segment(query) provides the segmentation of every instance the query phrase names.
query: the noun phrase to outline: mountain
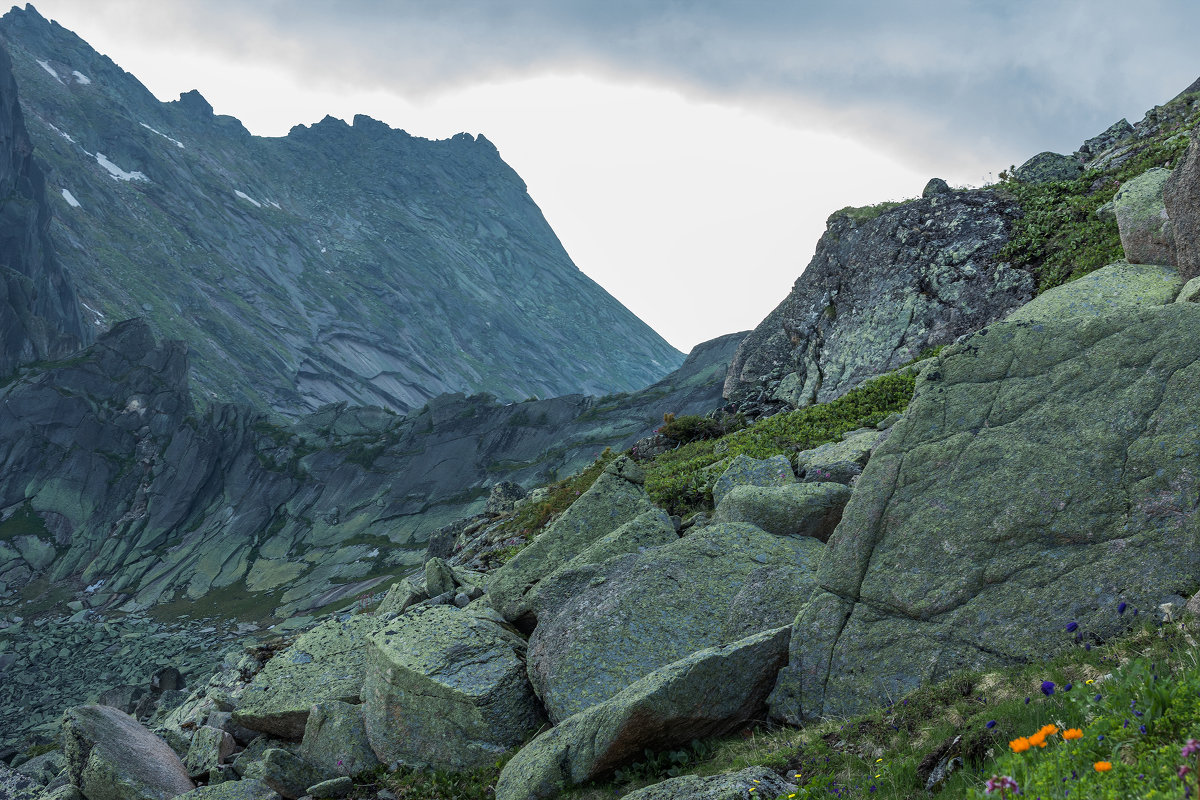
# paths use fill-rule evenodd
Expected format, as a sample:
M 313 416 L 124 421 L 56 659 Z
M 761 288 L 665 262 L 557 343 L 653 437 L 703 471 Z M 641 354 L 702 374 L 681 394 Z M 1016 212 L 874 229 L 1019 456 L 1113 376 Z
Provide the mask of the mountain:
M 174 102 L 160 103 L 137 80 L 69 31 L 26 6 L 0 18 L 0 35 L 9 49 L 31 138 L 46 169 L 55 218 L 50 231 L 96 329 L 135 316 L 146 316 L 156 337 L 189 342 L 193 389 L 203 402 L 238 402 L 293 418 L 335 401 L 409 411 L 440 394 L 489 392 L 506 401 L 581 393 L 595 395 L 640 389 L 680 366 L 682 356 L 574 266 L 518 177 L 487 139 L 463 134 L 441 141 L 424 140 L 360 115 L 350 125 L 330 117 L 277 139 L 252 136 L 233 118 L 218 115 L 196 90 Z

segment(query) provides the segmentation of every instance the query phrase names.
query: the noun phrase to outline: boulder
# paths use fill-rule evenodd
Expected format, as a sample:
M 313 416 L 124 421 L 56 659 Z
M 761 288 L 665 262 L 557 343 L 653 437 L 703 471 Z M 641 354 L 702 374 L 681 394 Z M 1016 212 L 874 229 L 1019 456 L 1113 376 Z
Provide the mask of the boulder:
M 517 501 L 526 497 L 527 493 L 520 485 L 510 481 L 502 481 L 493 486 L 485 506 L 484 513 L 496 516 L 512 512 Z
M 348 776 L 342 776 L 330 779 L 309 787 L 306 791 L 306 795 L 319 800 L 334 798 L 342 798 L 348 796 L 353 790 L 355 782 Z
M 222 782 L 214 785 L 202 786 L 186 794 L 180 796 L 180 800 L 280 800 L 280 795 L 265 782 L 255 779 L 244 779 L 240 780 Z
M 1114 198 L 1114 209 L 1126 260 L 1134 264 L 1153 264 L 1174 266 L 1177 260 L 1172 223 L 1168 217 L 1163 198 L 1163 186 L 1171 174 L 1169 170 L 1157 166 L 1122 184 Z
M 1175 302 L 1200 302 L 1200 277 L 1195 277 L 1188 280 L 1175 299 Z
M 298 741 L 302 738 L 310 709 L 316 703 L 328 700 L 359 702 L 364 675 L 366 637 L 381 624 L 380 616 L 354 615 L 345 620 L 331 619 L 300 636 L 295 643 L 271 659 L 244 690 L 233 715 L 234 723 L 286 740 Z
M 849 484 L 860 474 L 882 434 L 880 429 L 862 429 L 846 433 L 841 441 L 827 443 L 796 455 L 796 470 L 804 482 L 833 482 Z
M 815 585 L 813 581 L 824 546 L 814 538 L 794 539 L 772 535 L 746 523 L 716 523 L 692 532 L 673 543 L 565 573 L 555 582 L 558 592 L 544 592 L 540 621 L 529 641 L 528 674 L 552 721 L 556 723 L 610 698 L 631 683 L 656 670 L 701 649 L 721 645 L 759 631 L 789 624 Z M 771 569 L 783 590 L 779 606 L 765 609 L 754 604 L 758 619 L 742 613 L 738 604 L 753 600 L 762 590 L 761 577 Z
M 737 772 L 705 777 L 687 775 L 674 778 L 634 791 L 624 796 L 624 800 L 679 800 L 683 798 L 690 800 L 727 800 L 747 798 L 765 798 L 769 800 L 797 792 L 797 786 L 789 782 L 767 767 L 753 766 Z
M 279 748 L 267 748 L 258 759 L 250 762 L 245 765 L 241 774 L 244 778 L 257 779 L 288 800 L 294 800 L 305 795 L 308 787 L 317 784 L 334 776 L 330 775 L 287 750 Z
M 938 195 L 951 193 L 952 189 L 944 179 L 938 178 L 931 178 L 925 186 L 922 192 L 922 197 L 927 198 Z
M 88 705 L 73 708 L 64 713 L 62 725 L 62 745 L 70 781 L 90 800 L 168 800 L 196 788 L 182 762 L 164 740 L 152 734 L 131 717 L 118 709 L 100 705 Z
M 1176 248 L 1176 264 L 1182 277 L 1186 280 L 1200 276 L 1200 139 L 1193 133 L 1185 158 L 1175 168 L 1163 186 L 1163 200 L 1173 229 Z
M 336 701 L 327 701 L 313 706 L 307 722 L 299 754 L 308 762 L 332 774 L 356 775 L 374 768 L 380 764 L 369 744 L 364 722 L 362 706 Z
M 1083 173 L 1083 165 L 1081 161 L 1073 157 L 1047 151 L 1037 154 L 1026 161 L 1014 171 L 1014 179 L 1024 183 L 1037 183 L 1067 181 L 1075 180 Z
M 1068 317 L 1098 317 L 1123 308 L 1138 306 L 1155 306 L 1171 303 L 1179 293 L 1183 283 L 1177 271 L 1169 266 L 1130 264 L 1126 262 L 1118 262 L 1092 272 L 1080 278 L 1047 291 L 1009 315 L 1005 322 L 1037 322 L 1058 320 Z
M 544 721 L 525 673 L 525 641 L 506 627 L 494 610 L 460 610 L 450 605 L 414 608 L 371 635 L 363 706 L 366 734 L 376 755 L 383 762 L 456 770 L 468 769 L 493 763 L 502 753 L 517 746 Z
M 819 588 L 795 621 L 791 657 L 771 697 L 772 716 L 794 722 L 830 715 L 854 714 L 961 669 L 988 669 L 1046 659 L 1072 640 L 1064 626 L 1075 620 L 1086 637 L 1111 638 L 1125 628 L 1117 603 L 1150 609 L 1188 596 L 1194 590 L 1200 555 L 1197 551 L 1195 398 L 1200 390 L 1200 307 L 1187 303 L 1122 309 L 1103 315 L 996 324 L 943 351 L 937 369 L 922 372 L 913 402 L 867 466 L 819 567 Z
M 601 537 L 641 514 L 654 509 L 643 487 L 644 473 L 630 458 L 623 456 L 607 465 L 594 484 L 532 542 L 494 572 L 488 591 L 492 604 L 509 620 L 530 622 L 531 607 L 527 595 L 539 581 Z
M 607 700 L 563 721 L 525 746 L 505 766 L 496 785 L 496 800 L 531 800 L 558 796 L 561 787 L 601 777 L 639 757 L 647 750 L 661 750 L 734 730 L 763 714 L 765 699 L 777 672 L 786 659 L 790 629 L 786 627 L 766 631 L 725 646 L 702 650 L 644 676 Z
M 218 767 L 226 761 L 236 750 L 236 743 L 231 733 L 206 725 L 198 727 L 192 737 L 184 763 L 191 777 L 198 778 L 207 775 L 211 769 Z
M 42 787 L 26 775 L 18 772 L 0 761 L 0 797 L 4 800 L 35 800 L 41 793 Z
M 851 488 L 840 483 L 806 483 L 775 487 L 739 486 L 731 490 L 716 508 L 713 518 L 714 522 L 746 522 L 778 536 L 807 536 L 825 542 L 842 517 L 842 510 L 851 496 Z
M 796 479 L 788 458 L 780 454 L 766 459 L 755 459 L 740 453 L 730 463 L 714 483 L 712 491 L 714 504 L 719 505 L 728 492 L 738 486 L 776 487 L 796 484 Z
M 381 616 L 390 613 L 402 613 L 411 606 L 429 598 L 428 593 L 422 588 L 415 585 L 409 578 L 405 578 L 392 585 L 386 593 L 377 610 L 377 614 Z
M 431 598 L 452 591 L 457 587 L 453 571 L 444 559 L 435 557 L 428 560 L 423 567 L 427 593 Z

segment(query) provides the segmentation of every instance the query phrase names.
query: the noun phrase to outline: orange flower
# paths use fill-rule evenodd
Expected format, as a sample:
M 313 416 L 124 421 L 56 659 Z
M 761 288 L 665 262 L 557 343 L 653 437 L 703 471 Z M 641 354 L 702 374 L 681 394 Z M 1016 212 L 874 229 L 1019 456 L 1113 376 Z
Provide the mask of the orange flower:
M 1073 728 L 1063 731 L 1062 735 L 1064 739 L 1069 740 L 1080 739 L 1083 735 L 1082 730 Z
M 1048 735 L 1052 735 L 1057 734 L 1058 730 L 1056 726 L 1052 724 L 1047 724 L 1041 728 L 1039 732 Z
M 1094 762 L 1094 769 L 1098 772 L 1106 772 L 1111 770 L 1112 766 L 1111 762 L 1105 761 Z
M 1046 743 L 1045 739 L 1046 735 L 1044 731 L 1040 731 L 1028 737 L 1028 742 L 1032 745 L 1040 747 L 1045 747 Z
M 1023 752 L 1029 749 L 1031 744 L 1029 739 L 1025 737 L 1020 737 L 1010 742 L 1010 746 L 1013 751 L 1017 753 Z

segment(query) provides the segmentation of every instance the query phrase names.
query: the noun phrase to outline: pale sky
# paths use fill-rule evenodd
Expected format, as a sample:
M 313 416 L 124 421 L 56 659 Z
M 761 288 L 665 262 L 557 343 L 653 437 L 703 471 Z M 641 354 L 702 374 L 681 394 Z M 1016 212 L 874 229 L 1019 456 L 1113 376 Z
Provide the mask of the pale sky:
M 810 258 L 827 216 L 838 208 L 917 196 L 930 176 L 973 187 L 1042 150 L 1070 151 L 1123 116 L 1134 122 L 1200 77 L 1194 32 L 1200 29 L 1200 5 L 1193 2 L 1033 2 L 850 0 L 820 3 L 797 0 L 337 0 L 38 0 L 37 11 L 74 31 L 166 101 L 194 88 L 257 135 L 282 136 L 294 125 L 366 114 L 417 136 L 442 139 L 461 131 L 487 136 L 521 177 L 576 264 L 680 350 L 732 331 L 752 328 L 783 299 Z

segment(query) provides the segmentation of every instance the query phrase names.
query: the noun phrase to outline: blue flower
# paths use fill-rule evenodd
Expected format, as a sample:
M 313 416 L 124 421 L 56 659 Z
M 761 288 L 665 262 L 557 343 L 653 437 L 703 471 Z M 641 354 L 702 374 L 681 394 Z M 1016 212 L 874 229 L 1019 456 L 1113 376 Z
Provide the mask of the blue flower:
M 1073 688 L 1073 684 L 1072 683 L 1068 683 L 1064 685 L 1063 690 L 1065 692 L 1069 691 Z
M 1066 627 L 1066 631 L 1070 633 L 1074 633 L 1079 627 L 1077 621 L 1070 621 Z
M 1098 702 L 1102 699 L 1102 695 L 1100 694 L 1096 694 L 1094 698 L 1095 701 Z
M 1147 730 L 1145 725 L 1144 724 L 1138 727 L 1141 734 L 1146 734 Z
M 995 727 L 997 723 L 996 722 L 995 720 L 990 720 L 986 725 L 986 729 L 991 729 Z
M 1121 601 L 1118 606 L 1118 614 L 1123 615 L 1127 607 L 1126 601 Z
M 1049 696 L 1053 695 L 1055 691 L 1055 683 L 1051 681 L 1043 681 L 1041 685 L 1041 690 L 1044 695 Z
M 1024 702 L 1026 703 L 1024 704 L 1029 704 L 1030 702 L 1030 697 L 1026 697 Z

